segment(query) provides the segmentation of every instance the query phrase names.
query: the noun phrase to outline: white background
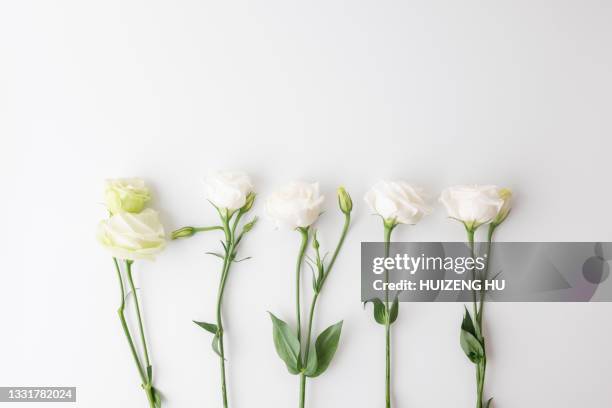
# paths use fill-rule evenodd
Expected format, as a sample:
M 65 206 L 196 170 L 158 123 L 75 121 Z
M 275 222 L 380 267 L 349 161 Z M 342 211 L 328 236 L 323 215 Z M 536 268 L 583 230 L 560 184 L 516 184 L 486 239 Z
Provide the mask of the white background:
M 327 197 L 327 211 L 319 223 L 322 244 L 330 249 L 339 233 L 341 218 L 335 207 L 334 188 L 343 183 L 352 194 L 356 204 L 353 229 L 320 301 L 316 322 L 317 331 L 343 318 L 345 322 L 340 349 L 328 372 L 308 384 L 309 407 L 383 406 L 384 332 L 359 302 L 359 242 L 383 239 L 381 222 L 369 214 L 361 198 L 369 186 L 381 178 L 401 178 L 427 187 L 434 199 L 444 186 L 462 183 L 493 183 L 511 187 L 516 193 L 516 209 L 496 237 L 503 241 L 612 241 L 610 154 L 612 75 L 612 5 L 605 1 L 259 1 L 3 1 L 0 7 L 0 138 L 2 281 L 0 285 L 0 385 L 77 385 L 79 407 L 145 407 L 146 402 L 117 319 L 118 287 L 111 259 L 94 239 L 97 222 L 104 217 L 103 184 L 106 177 L 141 176 L 151 185 L 167 231 L 187 224 L 211 224 L 216 216 L 204 198 L 201 178 L 212 169 L 242 169 L 254 175 L 260 199 L 253 213 L 261 215 L 263 198 L 280 184 L 292 179 L 319 180 Z M 488 308 L 487 325 L 490 359 L 486 393 L 495 397 L 497 407 L 606 407 L 612 405 L 612 304 L 493 304 Z M 220 407 L 218 362 L 210 347 L 211 336 L 191 323 L 192 319 L 212 321 L 220 264 L 203 252 L 217 249 L 219 237 L 213 233 L 171 244 L 155 263 L 140 262 L 135 265 L 158 386 L 167 397 L 167 408 Z M 293 267 L 299 239 L 296 232 L 278 231 L 264 218 L 246 241 L 240 255 L 255 257 L 233 267 L 225 301 L 231 407 L 295 407 L 299 384 L 274 353 L 267 309 L 293 323 Z M 393 333 L 394 394 L 397 407 L 474 407 L 475 373 L 457 343 L 462 304 L 403 304 Z M 464 230 L 437 210 L 417 226 L 397 229 L 397 240 L 464 240 Z

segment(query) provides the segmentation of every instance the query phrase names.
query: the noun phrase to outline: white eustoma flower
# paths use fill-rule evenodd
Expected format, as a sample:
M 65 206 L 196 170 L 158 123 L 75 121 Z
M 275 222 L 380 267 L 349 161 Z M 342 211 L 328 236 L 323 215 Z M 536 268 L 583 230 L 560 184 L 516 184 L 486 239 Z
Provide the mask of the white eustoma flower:
M 119 179 L 110 179 L 106 181 L 105 195 L 105 199 L 108 210 L 113 214 L 124 212 L 137 213 L 143 210 L 146 202 L 150 200 L 150 193 L 143 180 L 138 178 L 121 178 Z
M 422 189 L 409 184 L 403 181 L 380 181 L 371 188 L 366 194 L 364 198 L 366 202 L 372 211 L 380 216 L 387 222 L 406 224 L 415 224 L 420 221 L 423 216 L 428 214 L 432 211 L 426 200 L 426 195 Z
M 165 246 L 165 233 L 157 212 L 148 208 L 139 213 L 130 213 L 126 212 L 118 213 L 105 220 L 101 221 L 98 227 L 97 237 L 101 244 L 109 250 L 114 257 L 127 260 L 146 259 L 152 260 Z
M 313 224 L 317 219 L 322 211 L 322 205 L 324 198 L 319 191 L 319 183 L 295 182 L 289 183 L 270 195 L 266 201 L 266 214 L 275 222 L 277 227 L 285 227 L 292 229 L 307 227 Z
M 506 201 L 502 195 L 505 190 L 493 185 L 460 185 L 448 188 L 441 193 L 440 201 L 445 207 L 449 217 L 462 222 L 470 229 L 474 229 L 481 225 L 491 222 L 504 210 Z
M 242 208 L 247 203 L 247 197 L 253 190 L 253 185 L 249 176 L 243 172 L 220 171 L 211 173 L 205 178 L 205 185 L 208 199 L 217 207 L 221 209 L 225 209 L 232 211 Z

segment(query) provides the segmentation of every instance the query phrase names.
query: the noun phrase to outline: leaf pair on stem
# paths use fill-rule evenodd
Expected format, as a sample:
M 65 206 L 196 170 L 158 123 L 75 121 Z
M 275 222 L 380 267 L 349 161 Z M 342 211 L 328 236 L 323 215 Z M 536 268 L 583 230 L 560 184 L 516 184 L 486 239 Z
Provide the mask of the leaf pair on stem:
M 387 324 L 393 324 L 396 320 L 398 316 L 399 312 L 399 306 L 398 295 L 396 295 L 391 306 L 387 309 L 384 302 L 380 298 L 375 298 L 368 300 L 364 302 L 364 308 L 368 302 L 373 304 L 373 314 L 375 321 L 383 326 Z
M 316 377 L 323 373 L 328 367 L 338 347 L 340 337 L 343 323 L 342 321 L 330 326 L 321 333 L 317 338 L 315 342 L 315 353 L 309 352 L 308 360 L 304 366 L 302 359 L 300 342 L 294 332 L 287 323 L 270 313 L 273 325 L 273 339 L 276 350 L 280 358 L 284 361 L 289 372 L 294 375 L 302 373 L 307 377 Z
M 335 250 L 328 264 L 325 263 L 325 257 L 320 256 L 320 246 L 315 230 L 312 234 L 312 247 L 314 251 L 314 257 L 306 257 L 305 253 L 311 233 L 311 226 L 297 227 L 302 237 L 302 241 L 298 255 L 296 270 L 296 319 L 297 331 L 292 330 L 287 323 L 270 312 L 273 328 L 273 341 L 277 353 L 291 374 L 300 376 L 299 408 L 305 407 L 305 396 L 306 378 L 313 378 L 322 374 L 329 366 L 337 350 L 343 323 L 342 321 L 332 325 L 319 334 L 312 345 L 311 340 L 315 310 L 318 298 L 333 267 L 345 239 L 350 223 L 350 214 L 352 210 L 352 201 L 349 194 L 342 188 L 338 188 L 338 204 L 341 211 L 345 216 L 345 222 Z M 306 337 L 302 338 L 300 292 L 301 268 L 305 258 L 310 260 L 309 266 L 311 267 L 313 274 L 312 288 L 314 293 L 310 307 Z

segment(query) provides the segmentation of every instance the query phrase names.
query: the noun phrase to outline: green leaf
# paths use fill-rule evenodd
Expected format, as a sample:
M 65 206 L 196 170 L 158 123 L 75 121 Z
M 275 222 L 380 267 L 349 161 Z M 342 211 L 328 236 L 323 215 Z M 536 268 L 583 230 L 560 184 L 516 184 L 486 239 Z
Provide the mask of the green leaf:
M 343 321 L 340 321 L 324 330 L 318 337 L 315 343 L 317 362 L 316 370 L 312 373 L 305 374 L 310 377 L 316 377 L 323 373 L 327 369 L 333 358 L 338 347 L 340 337 L 343 323 Z
M 276 351 L 279 356 L 285 363 L 289 372 L 292 374 L 298 374 L 300 371 L 300 344 L 297 337 L 286 323 L 278 318 L 273 314 L 269 313 L 271 317 L 273 325 L 273 339 Z
M 217 325 L 211 323 L 194 321 L 193 322 L 205 330 L 215 335 L 218 333 L 218 329 Z
M 475 323 L 474 322 L 466 306 L 465 308 L 464 306 L 465 312 L 461 327 L 462 330 L 465 330 L 471 334 L 478 339 L 479 335 L 478 326 L 473 324 Z
M 195 324 L 214 335 L 212 342 L 212 349 L 219 357 L 224 358 L 220 350 L 220 344 L 219 330 L 217 325 L 211 323 L 194 321 Z
M 478 339 L 468 331 L 461 329 L 460 342 L 462 348 L 464 352 L 471 362 L 478 364 L 482 359 L 484 355 L 484 351 L 482 346 Z
M 394 299 L 392 305 L 390 309 L 389 318 L 389 323 L 391 324 L 395 322 L 398 316 L 399 310 L 399 302 L 398 297 L 399 295 L 397 294 Z
M 478 339 L 477 325 L 475 325 L 469 311 L 465 307 L 465 312 L 461 327 L 460 340 L 461 346 L 469 360 L 475 364 L 479 363 L 482 359 L 484 355 L 484 347 Z
M 318 293 L 318 282 L 314 272 L 313 270 L 312 275 L 312 285 L 313 291 L 314 293 Z
M 490 408 L 492 400 L 494 399 L 492 398 L 490 398 L 487 402 L 485 406 L 485 408 Z
M 243 234 L 250 232 L 258 221 L 258 217 L 254 217 L 253 220 L 247 223 L 243 226 L 242 233 Z
M 311 270 L 312 278 L 312 287 L 314 292 L 317 293 L 318 291 L 318 283 L 317 278 L 313 264 L 314 261 L 307 256 L 309 255 L 305 255 L 306 260 L 306 264 L 309 268 Z
M 149 383 L 152 383 L 152 379 L 153 373 L 152 365 L 148 365 L 146 368 L 147 374 L 147 376 Z
M 224 260 L 225 259 L 224 256 L 218 253 L 212 252 L 206 252 L 206 254 L 214 256 Z
M 219 357 L 224 358 L 220 350 L 220 338 L 219 334 L 215 334 L 214 338 L 213 336 L 212 346 L 213 350 Z
M 386 325 L 386 308 L 384 304 L 381 300 L 377 298 L 373 298 L 364 302 L 364 308 L 368 301 L 372 303 L 374 308 L 373 310 L 374 318 L 376 322 L 382 325 Z
M 311 347 L 308 354 L 306 367 L 304 370 L 304 372 L 306 376 L 310 376 L 314 374 L 316 372 L 318 364 L 317 359 L 317 355 L 316 350 L 315 350 Z

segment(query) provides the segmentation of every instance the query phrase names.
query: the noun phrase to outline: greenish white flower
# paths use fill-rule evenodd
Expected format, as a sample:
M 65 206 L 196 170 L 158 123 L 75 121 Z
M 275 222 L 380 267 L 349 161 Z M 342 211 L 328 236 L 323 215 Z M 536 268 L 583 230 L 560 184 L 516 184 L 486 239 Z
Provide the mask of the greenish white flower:
M 163 226 L 160 222 L 158 212 L 148 208 L 139 213 L 121 212 L 113 215 L 109 218 L 100 222 L 97 233 L 97 237 L 100 243 L 110 251 L 115 258 L 130 260 L 144 259 L 153 260 L 157 254 L 163 250 L 165 246 L 165 235 Z
M 448 188 L 441 193 L 440 201 L 445 207 L 449 217 L 457 220 L 463 223 L 468 229 L 473 230 L 484 224 L 492 222 L 502 211 L 506 202 L 502 195 L 502 190 L 507 191 L 494 185 L 460 185 Z
M 380 181 L 371 188 L 365 195 L 365 201 L 373 212 L 379 215 L 384 219 L 386 223 L 400 224 L 408 224 L 412 225 L 418 223 L 423 217 L 431 212 L 431 207 L 427 204 L 425 191 L 419 187 L 409 184 L 403 181 Z
M 106 204 L 108 209 L 111 214 L 117 214 L 122 212 L 137 213 L 143 210 L 146 202 L 150 200 L 150 193 L 143 180 L 138 178 L 122 178 L 118 179 L 110 179 L 106 181 L 105 198 Z

